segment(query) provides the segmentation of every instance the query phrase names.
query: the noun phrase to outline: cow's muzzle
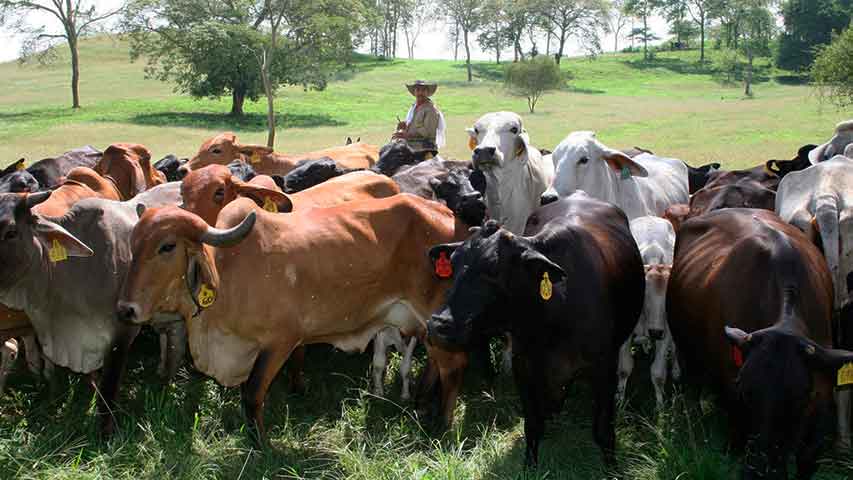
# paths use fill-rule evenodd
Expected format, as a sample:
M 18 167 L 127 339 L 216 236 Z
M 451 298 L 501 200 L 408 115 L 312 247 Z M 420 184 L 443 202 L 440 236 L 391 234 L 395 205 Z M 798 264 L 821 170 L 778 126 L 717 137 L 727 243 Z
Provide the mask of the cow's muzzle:
M 664 335 L 664 330 L 662 329 L 649 329 L 648 333 L 650 338 L 655 341 L 659 341 L 663 339 Z
M 473 151 L 472 162 L 476 168 L 488 167 L 496 163 L 496 147 L 478 147 Z
M 468 343 L 470 336 L 470 329 L 463 326 L 458 325 L 454 318 L 448 314 L 442 312 L 438 314 L 433 315 L 427 325 L 427 334 L 431 342 L 443 348 L 455 350 L 464 347 Z
M 120 301 L 117 308 L 116 315 L 117 320 L 121 323 L 131 325 L 135 325 L 139 316 L 139 308 L 136 304 L 127 302 Z

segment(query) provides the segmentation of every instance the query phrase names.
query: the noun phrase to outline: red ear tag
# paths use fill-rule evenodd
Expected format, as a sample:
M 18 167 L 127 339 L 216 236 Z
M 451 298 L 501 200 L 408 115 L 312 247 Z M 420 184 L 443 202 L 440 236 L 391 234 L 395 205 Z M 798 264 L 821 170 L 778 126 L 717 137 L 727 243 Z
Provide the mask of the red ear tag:
M 743 354 L 740 348 L 735 345 L 731 345 L 731 356 L 733 361 L 737 368 L 741 368 L 744 362 L 743 358 Z
M 435 262 L 435 272 L 437 276 L 444 279 L 452 277 L 452 266 L 450 261 L 447 257 L 445 252 L 439 252 L 439 258 Z

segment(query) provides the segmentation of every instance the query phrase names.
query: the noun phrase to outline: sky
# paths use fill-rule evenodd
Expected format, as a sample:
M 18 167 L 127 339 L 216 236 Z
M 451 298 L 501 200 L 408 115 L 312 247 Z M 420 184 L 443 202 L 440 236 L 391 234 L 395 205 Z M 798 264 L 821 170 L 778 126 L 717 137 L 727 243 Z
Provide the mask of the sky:
M 430 29 L 421 34 L 415 46 L 415 59 L 453 59 L 453 47 L 447 35 L 447 28 L 442 24 L 432 25 Z M 7 29 L 0 28 L 0 62 L 14 60 L 19 56 L 22 39 L 21 35 L 16 35 Z M 32 25 L 53 25 L 59 22 L 47 15 L 39 14 L 31 17 L 28 22 Z M 665 23 L 662 19 L 656 18 L 650 23 L 656 35 L 665 38 L 667 29 Z M 122 0 L 91 0 L 99 10 L 114 8 L 120 4 Z M 478 60 L 486 60 L 493 59 L 494 54 L 485 53 L 481 51 L 474 40 L 472 47 L 472 58 Z M 602 46 L 606 51 L 612 51 L 614 42 L 613 35 L 608 35 L 603 38 Z M 583 53 L 573 41 L 567 48 L 567 55 L 577 55 Z M 405 42 L 401 33 L 398 48 L 399 56 L 406 56 Z M 506 49 L 501 55 L 509 57 L 512 53 L 510 49 Z M 623 38 L 620 42 L 620 49 L 628 43 Z M 543 39 L 538 47 L 544 51 L 545 43 Z M 460 47 L 460 56 L 464 56 L 464 49 Z

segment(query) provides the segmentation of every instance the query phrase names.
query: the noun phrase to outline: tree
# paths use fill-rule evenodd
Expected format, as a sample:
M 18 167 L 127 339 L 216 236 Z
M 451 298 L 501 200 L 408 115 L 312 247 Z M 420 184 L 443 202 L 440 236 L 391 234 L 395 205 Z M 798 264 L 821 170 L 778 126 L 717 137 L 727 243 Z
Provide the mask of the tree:
M 610 29 L 614 34 L 614 52 L 618 52 L 619 48 L 618 45 L 621 31 L 628 25 L 631 16 L 626 13 L 625 8 L 626 0 L 612 0 L 612 10 L 610 16 Z
M 784 19 L 784 30 L 780 36 L 777 63 L 781 68 L 792 70 L 803 70 L 808 68 L 815 59 L 815 47 L 828 44 L 832 39 L 832 35 L 840 33 L 850 24 L 851 18 L 849 3 L 845 6 L 838 0 L 786 0 L 782 6 L 782 15 Z
M 403 8 L 404 11 L 401 18 L 401 23 L 406 41 L 407 51 L 409 59 L 414 59 L 414 51 L 417 40 L 422 32 L 430 27 L 435 20 L 437 9 L 437 5 L 435 0 L 423 0 L 419 2 L 415 2 L 412 0 L 402 0 L 405 4 Z
M 548 30 L 553 31 L 558 43 L 558 51 L 555 57 L 558 65 L 563 55 L 566 42 L 569 38 L 576 38 L 582 46 L 594 52 L 600 51 L 599 31 L 609 31 L 609 5 L 603 0 L 544 0 L 538 4 L 538 12 L 549 25 Z
M 628 13 L 637 17 L 642 20 L 642 27 L 633 29 L 630 35 L 643 41 L 644 55 L 644 60 L 650 60 L 648 48 L 648 43 L 656 38 L 649 28 L 649 20 L 663 5 L 663 0 L 627 0 L 625 8 Z
M 849 28 L 840 35 L 835 37 L 829 45 L 818 48 L 816 57 L 811 70 L 811 74 L 818 88 L 822 98 L 828 99 L 839 108 L 853 106 L 853 28 Z
M 25 60 L 30 54 L 46 51 L 52 46 L 51 42 L 65 41 L 70 49 L 72 108 L 77 109 L 81 107 L 79 93 L 80 66 L 78 43 L 81 37 L 94 32 L 103 21 L 122 12 L 124 5 L 111 10 L 96 9 L 95 1 L 75 0 L 0 0 L 0 26 L 9 26 L 13 30 L 26 36 L 22 56 Z M 45 14 L 57 21 L 51 27 L 47 25 L 31 26 L 28 22 L 28 15 Z
M 495 51 L 496 64 L 500 64 L 501 55 L 501 48 L 512 45 L 510 38 L 506 33 L 507 25 L 508 21 L 506 9 L 506 0 L 486 0 L 485 6 L 483 12 L 483 29 L 478 36 L 478 42 L 484 51 Z
M 714 7 L 716 0 L 686 0 L 687 6 L 687 11 L 694 22 L 695 22 L 699 29 L 700 47 L 700 63 L 705 61 L 705 52 L 706 30 L 709 18 L 709 13 Z
M 473 79 L 471 64 L 471 57 L 469 35 L 477 31 L 481 26 L 483 19 L 483 12 L 484 4 L 483 0 L 441 0 L 441 7 L 444 14 L 449 20 L 457 25 L 462 34 L 462 42 L 466 51 L 466 58 L 467 78 L 470 83 Z
M 508 38 L 508 42 L 513 46 L 514 62 L 525 59 L 521 45 L 521 41 L 524 33 L 530 29 L 532 25 L 538 21 L 534 0 L 515 0 L 506 4 L 506 33 L 504 36 Z
M 232 98 L 231 115 L 242 116 L 245 99 L 257 100 L 264 88 L 262 74 L 258 68 L 257 53 L 265 51 L 271 60 L 268 66 L 269 87 L 274 90 L 281 85 L 300 85 L 306 88 L 324 89 L 328 77 L 349 59 L 354 46 L 361 38 L 357 26 L 363 24 L 361 4 L 354 0 L 328 0 L 313 2 L 294 0 L 265 0 L 261 3 L 240 3 L 229 0 L 136 0 L 128 8 L 124 23 L 130 36 L 132 59 L 147 57 L 146 75 L 165 81 L 174 81 L 178 90 L 197 98 L 206 97 L 216 98 L 230 94 Z M 275 50 L 271 50 L 270 39 L 264 25 L 272 10 L 281 16 Z
M 752 96 L 752 85 L 754 65 L 754 59 L 759 56 L 770 56 L 770 45 L 775 29 L 775 19 L 767 7 L 770 0 L 737 0 L 737 8 L 743 9 L 740 15 L 740 37 L 739 48 L 746 58 L 747 62 L 747 69 L 744 81 L 744 95 Z
M 566 82 L 558 64 L 548 56 L 538 56 L 507 65 L 505 72 L 505 85 L 511 94 L 527 98 L 530 113 L 535 113 L 535 105 L 544 93 L 561 88 Z

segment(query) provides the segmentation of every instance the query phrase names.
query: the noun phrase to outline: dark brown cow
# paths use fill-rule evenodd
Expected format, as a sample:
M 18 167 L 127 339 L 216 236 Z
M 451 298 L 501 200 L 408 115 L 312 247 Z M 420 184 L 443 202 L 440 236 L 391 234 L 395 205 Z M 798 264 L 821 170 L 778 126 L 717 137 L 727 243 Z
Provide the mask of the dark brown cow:
M 0 172 L 0 193 L 9 192 L 33 192 L 39 190 L 51 189 L 59 185 L 67 174 L 75 167 L 94 167 L 103 154 L 91 146 L 87 146 L 68 151 L 57 157 L 42 159 L 28 166 L 23 158 L 19 160 Z
M 560 410 L 567 392 L 566 387 L 581 369 L 589 371 L 594 392 L 593 435 L 607 462 L 612 462 L 615 445 L 614 420 L 619 349 L 634 329 L 643 306 L 645 286 L 644 266 L 624 213 L 613 205 L 593 199 L 581 192 L 539 208 L 528 218 L 524 236 L 516 236 L 490 221 L 463 243 L 439 245 L 429 251 L 439 271 L 440 262 L 450 260 L 453 280 L 446 302 L 429 321 L 429 347 L 430 363 L 420 385 L 420 395 L 431 393 L 440 380 L 442 412 L 446 422 L 450 421 L 466 361 L 465 352 L 481 338 L 511 332 L 513 359 L 512 365 L 525 419 L 526 464 L 537 464 L 539 447 L 543 438 L 546 418 Z
M 765 165 L 760 165 L 749 169 L 728 171 L 724 170 L 719 170 L 710 174 L 707 182 L 704 188 L 711 188 L 736 183 L 742 181 L 754 181 L 771 190 L 776 190 L 781 179 L 778 175 L 768 170 Z
M 423 255 L 432 240 L 451 241 L 468 233 L 454 231 L 454 215 L 444 206 L 405 193 L 387 198 L 350 202 L 332 208 L 317 208 L 281 215 L 265 212 L 249 199 L 237 199 L 223 209 L 214 229 L 196 215 L 179 208 L 148 209 L 132 234 L 133 263 L 118 305 L 118 318 L 137 324 L 157 321 L 159 314 L 179 314 L 187 323 L 191 353 L 197 368 L 227 386 L 242 385 L 244 410 L 263 441 L 267 437 L 262 414 L 269 385 L 296 346 L 328 342 L 344 350 L 363 350 L 376 333 L 386 325 L 394 325 L 408 334 L 424 334 L 428 316 L 439 304 L 449 282 L 436 277 Z
M 701 189 L 691 196 L 689 206 L 689 219 L 715 210 L 726 208 L 758 208 L 773 211 L 775 207 L 776 192 L 763 186 L 757 182 L 749 180 L 745 180 L 732 184 L 706 187 Z
M 691 384 L 709 387 L 719 395 L 728 413 L 732 444 L 737 449 L 747 445 L 742 478 L 787 479 L 787 459 L 790 452 L 797 454 L 797 478 L 809 479 L 817 468 L 816 462 L 825 434 L 833 428 L 831 410 L 836 371 L 843 361 L 853 361 L 853 354 L 831 350 L 832 281 L 824 259 L 804 234 L 769 211 L 754 209 L 724 209 L 685 221 L 679 229 L 667 298 L 670 328 L 681 355 L 684 378 Z

